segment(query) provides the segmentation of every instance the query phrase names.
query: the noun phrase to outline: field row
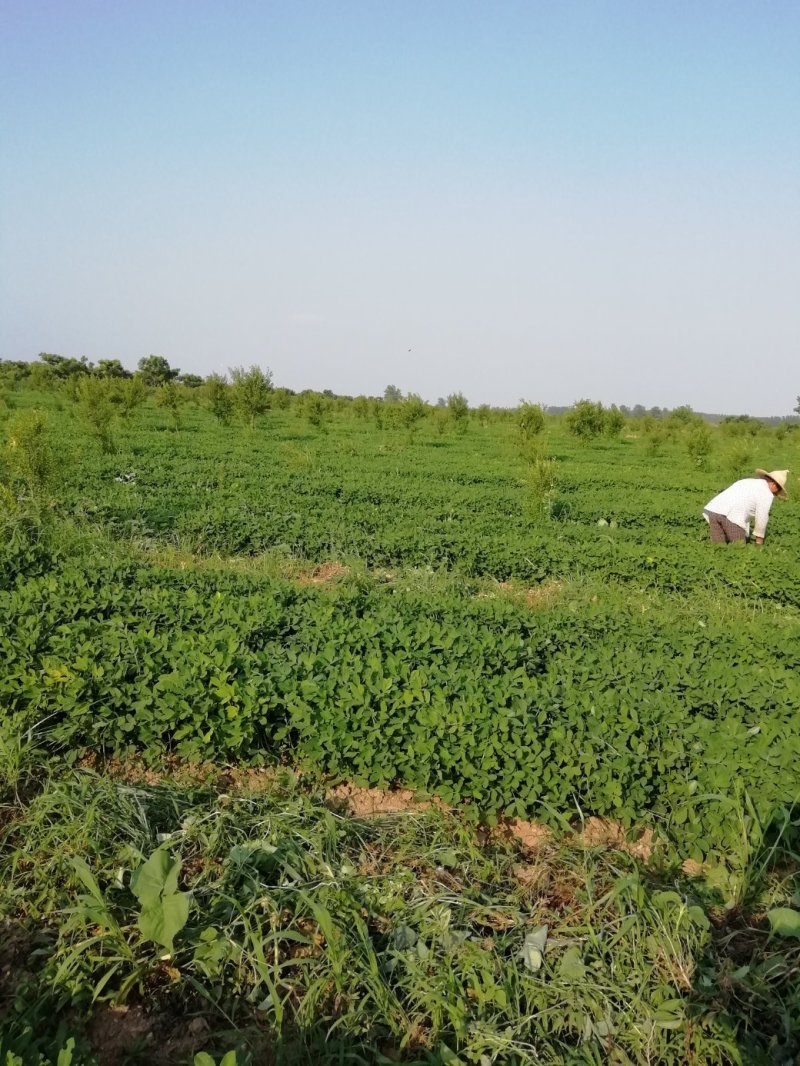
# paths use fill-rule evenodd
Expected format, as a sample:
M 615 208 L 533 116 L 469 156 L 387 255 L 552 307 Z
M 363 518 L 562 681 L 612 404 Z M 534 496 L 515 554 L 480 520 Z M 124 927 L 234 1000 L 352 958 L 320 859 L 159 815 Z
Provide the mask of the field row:
M 256 762 L 288 757 L 328 775 L 383 787 L 400 784 L 430 792 L 481 817 L 504 813 L 552 822 L 580 811 L 633 823 L 648 818 L 685 856 L 735 849 L 748 793 L 762 818 L 796 798 L 795 768 L 800 756 L 800 649 L 790 633 L 752 620 L 745 635 L 713 616 L 679 628 L 672 613 L 623 613 L 617 603 L 558 603 L 539 613 L 510 598 L 476 599 L 451 593 L 433 596 L 367 582 L 346 583 L 334 593 L 220 572 L 183 572 L 131 564 L 68 565 L 0 594 L 0 655 L 5 663 L 0 699 L 21 722 L 42 721 L 52 742 L 76 758 L 81 751 L 140 752 L 155 760 L 171 750 L 191 759 Z

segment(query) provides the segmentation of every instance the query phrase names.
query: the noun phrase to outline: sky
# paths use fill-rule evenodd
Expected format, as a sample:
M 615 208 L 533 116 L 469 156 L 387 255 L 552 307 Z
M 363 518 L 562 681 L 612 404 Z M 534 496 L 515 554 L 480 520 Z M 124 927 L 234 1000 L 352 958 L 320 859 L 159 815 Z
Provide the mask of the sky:
M 253 364 L 271 368 L 277 385 L 379 396 L 390 383 L 431 401 L 460 390 L 473 405 L 570 404 L 579 399 L 729 413 L 786 414 L 800 391 L 800 6 L 795 0 L 329 0 L 123 0 L 0 0 L 0 359 L 33 359 L 41 351 L 135 364 L 153 352 L 186 372 L 205 374 Z

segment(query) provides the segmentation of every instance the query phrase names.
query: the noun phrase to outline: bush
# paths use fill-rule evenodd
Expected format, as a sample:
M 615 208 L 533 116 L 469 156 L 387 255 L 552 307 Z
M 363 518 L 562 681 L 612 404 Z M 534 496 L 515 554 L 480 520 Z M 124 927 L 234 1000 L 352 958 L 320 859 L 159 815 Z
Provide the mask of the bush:
M 469 408 L 467 399 L 460 392 L 449 395 L 447 399 L 447 405 L 452 422 L 457 431 L 461 433 L 465 432 L 468 424 Z
M 711 435 L 707 426 L 701 425 L 692 430 L 687 441 L 687 449 L 689 456 L 695 465 L 699 467 L 705 467 L 708 457 L 712 450 L 712 440 Z
M 246 372 L 243 367 L 236 367 L 231 369 L 231 373 L 234 404 L 242 416 L 253 429 L 257 417 L 264 414 L 270 408 L 273 390 L 272 373 L 269 369 L 263 370 L 259 367 L 254 365 Z
M 427 413 L 427 407 L 419 395 L 410 392 L 397 408 L 400 424 L 412 434 L 414 433 L 420 420 L 424 418 Z
M 149 394 L 143 378 L 137 374 L 128 379 L 117 381 L 115 388 L 114 401 L 119 405 L 121 417 L 125 419 L 130 418 L 134 411 L 143 404 Z
M 544 412 L 540 405 L 530 403 L 522 400 L 516 412 L 516 419 L 521 439 L 524 443 L 539 435 L 542 431 L 545 423 Z
M 114 402 L 117 386 L 109 379 L 87 376 L 75 380 L 75 395 L 81 420 L 100 444 L 101 450 L 105 453 L 113 453 L 115 449 L 115 442 L 113 437 L 112 428 L 117 416 L 117 408 Z
M 183 390 L 172 381 L 168 381 L 156 390 L 156 401 L 157 406 L 167 409 L 171 414 L 173 421 L 173 428 L 177 431 L 181 426 L 180 408 L 186 400 L 186 395 Z
M 592 440 L 604 434 L 606 423 L 606 413 L 602 403 L 589 401 L 584 399 L 577 402 L 567 413 L 565 417 L 566 425 L 569 432 L 580 440 L 585 441 Z
M 45 413 L 36 408 L 19 413 L 9 421 L 4 454 L 9 480 L 24 487 L 31 498 L 39 502 L 46 502 L 62 472 L 59 451 L 54 442 L 52 430 Z
M 234 402 L 231 387 L 224 376 L 217 374 L 210 374 L 205 385 L 205 393 L 210 411 L 222 425 L 229 425 L 233 416 L 234 408 Z

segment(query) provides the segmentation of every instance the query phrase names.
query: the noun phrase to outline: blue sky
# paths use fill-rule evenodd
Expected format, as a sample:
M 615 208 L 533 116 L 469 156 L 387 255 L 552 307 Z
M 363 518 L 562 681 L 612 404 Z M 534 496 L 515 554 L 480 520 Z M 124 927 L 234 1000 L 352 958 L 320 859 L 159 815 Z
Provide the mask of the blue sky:
M 790 412 L 800 388 L 800 9 L 795 2 L 587 2 L 304 2 L 0 0 L 0 358 L 33 358 L 40 350 L 135 362 L 151 352 L 200 374 L 253 363 L 271 367 L 278 384 L 377 394 L 390 382 L 431 399 L 461 389 L 473 403 L 514 404 L 521 398 L 562 405 L 584 396 L 609 402 L 762 413 Z

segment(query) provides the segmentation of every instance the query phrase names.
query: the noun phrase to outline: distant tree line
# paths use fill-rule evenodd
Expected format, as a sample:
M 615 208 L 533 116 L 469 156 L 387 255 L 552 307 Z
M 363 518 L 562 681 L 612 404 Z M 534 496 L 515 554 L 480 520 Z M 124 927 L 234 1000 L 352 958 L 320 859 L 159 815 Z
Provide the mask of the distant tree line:
M 303 413 L 311 425 L 322 428 L 334 412 L 349 410 L 358 417 L 372 417 L 378 425 L 393 425 L 413 431 L 427 417 L 442 431 L 449 427 L 463 433 L 471 422 L 484 427 L 493 421 L 516 420 L 521 434 L 530 440 L 540 432 L 545 416 L 565 415 L 567 427 L 581 441 L 618 435 L 628 422 L 635 422 L 652 435 L 654 422 L 663 426 L 666 436 L 678 429 L 698 428 L 703 423 L 719 424 L 731 436 L 755 436 L 764 426 L 793 428 L 800 420 L 800 395 L 789 418 L 699 413 L 686 404 L 672 409 L 639 404 L 607 406 L 584 398 L 567 407 L 521 402 L 518 408 L 492 407 L 484 403 L 473 410 L 462 392 L 454 392 L 430 405 L 416 393 L 405 393 L 395 384 L 388 384 L 380 396 L 338 394 L 330 390 L 276 388 L 270 369 L 234 367 L 226 374 L 212 373 L 206 377 L 174 368 L 164 356 L 152 354 L 140 358 L 135 371 L 126 368 L 118 358 L 107 358 L 96 361 L 42 352 L 35 361 L 0 360 L 0 387 L 12 390 L 23 384 L 36 389 L 65 388 L 72 399 L 78 399 L 78 388 L 87 406 L 100 399 L 97 389 L 79 382 L 100 381 L 119 384 L 132 380 L 155 392 L 156 403 L 172 412 L 177 425 L 179 408 L 193 392 L 224 425 L 239 419 L 252 428 L 270 408 L 284 409 L 290 406 Z M 129 393 L 131 401 L 120 399 L 124 392 L 114 392 L 116 406 L 125 407 L 139 395 L 138 387 Z

